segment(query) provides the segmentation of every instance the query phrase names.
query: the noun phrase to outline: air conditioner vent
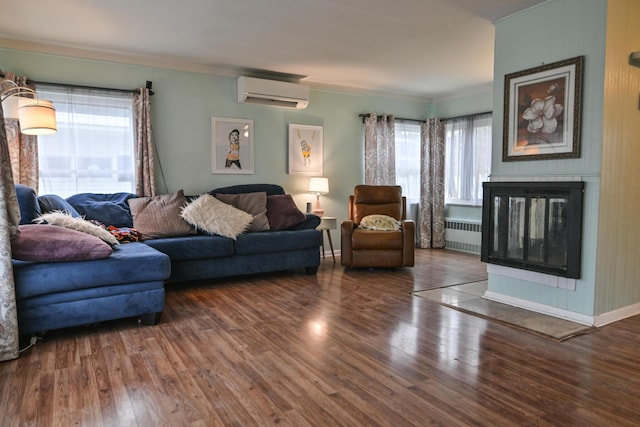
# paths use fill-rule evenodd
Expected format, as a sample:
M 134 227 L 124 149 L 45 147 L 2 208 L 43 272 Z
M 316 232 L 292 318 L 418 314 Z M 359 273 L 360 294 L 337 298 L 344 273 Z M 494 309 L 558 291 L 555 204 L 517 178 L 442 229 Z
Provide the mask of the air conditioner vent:
M 302 109 L 307 108 L 309 101 L 309 95 L 310 91 L 308 86 L 294 83 L 270 80 L 247 77 L 242 76 L 238 78 L 237 86 L 238 92 L 238 102 L 243 103 L 248 103 L 298 109 Z

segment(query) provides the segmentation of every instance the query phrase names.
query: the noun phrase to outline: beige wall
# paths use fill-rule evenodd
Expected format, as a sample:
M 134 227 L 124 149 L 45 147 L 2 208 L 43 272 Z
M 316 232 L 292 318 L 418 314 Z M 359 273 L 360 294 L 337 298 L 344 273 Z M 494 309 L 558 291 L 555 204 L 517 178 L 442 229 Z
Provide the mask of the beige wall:
M 609 0 L 608 4 L 604 96 L 603 134 L 598 229 L 596 268 L 596 283 L 595 314 L 600 314 L 640 302 L 640 227 L 638 223 L 640 210 L 640 67 L 631 66 L 628 60 L 630 52 L 640 50 L 640 0 Z

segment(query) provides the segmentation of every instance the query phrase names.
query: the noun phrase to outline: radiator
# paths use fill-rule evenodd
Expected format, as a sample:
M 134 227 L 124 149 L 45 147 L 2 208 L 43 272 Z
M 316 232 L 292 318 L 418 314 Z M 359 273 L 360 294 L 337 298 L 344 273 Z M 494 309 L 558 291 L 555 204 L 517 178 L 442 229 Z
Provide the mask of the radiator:
M 470 253 L 477 254 L 479 255 L 481 251 L 481 223 L 455 219 L 445 218 L 445 247 L 448 249 Z

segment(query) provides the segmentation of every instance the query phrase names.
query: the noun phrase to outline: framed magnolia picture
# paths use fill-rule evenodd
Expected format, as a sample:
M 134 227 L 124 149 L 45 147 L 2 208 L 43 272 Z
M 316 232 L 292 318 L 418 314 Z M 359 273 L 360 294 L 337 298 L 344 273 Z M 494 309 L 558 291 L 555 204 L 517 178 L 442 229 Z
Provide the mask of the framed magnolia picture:
M 289 124 L 289 142 L 288 173 L 292 175 L 310 175 L 319 176 L 323 175 L 323 128 L 320 126 L 316 126 L 293 124 Z
M 212 173 L 217 174 L 254 174 L 253 120 L 212 117 Z
M 503 161 L 579 158 L 581 119 L 581 104 L 583 56 L 564 60 L 505 75 L 503 139 Z

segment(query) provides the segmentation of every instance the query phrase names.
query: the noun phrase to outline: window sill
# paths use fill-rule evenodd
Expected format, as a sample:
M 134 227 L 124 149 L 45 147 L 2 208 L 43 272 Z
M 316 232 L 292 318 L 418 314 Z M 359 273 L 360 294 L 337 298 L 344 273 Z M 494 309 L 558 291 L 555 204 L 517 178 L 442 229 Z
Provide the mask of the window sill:
M 464 201 L 460 200 L 445 200 L 445 205 L 456 206 L 474 207 L 481 208 L 482 206 L 482 202 L 477 203 Z

